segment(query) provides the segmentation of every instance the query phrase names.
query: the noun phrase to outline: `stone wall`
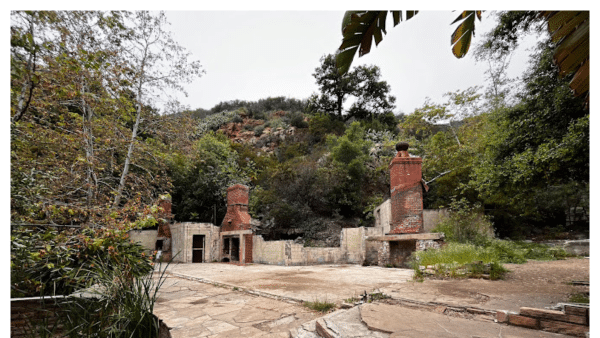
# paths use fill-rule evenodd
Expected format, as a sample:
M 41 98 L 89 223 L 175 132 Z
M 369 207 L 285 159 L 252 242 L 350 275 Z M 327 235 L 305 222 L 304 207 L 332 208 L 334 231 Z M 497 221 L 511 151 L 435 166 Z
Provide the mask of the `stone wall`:
M 280 265 L 286 265 L 285 252 L 285 248 L 286 242 L 293 243 L 293 241 L 266 241 L 259 235 L 253 235 L 253 262 L 258 263 Z
M 374 227 L 383 229 L 383 234 L 387 234 L 390 233 L 391 211 L 391 200 L 388 199 L 376 208 L 374 210 L 374 214 L 375 220 Z M 423 232 L 431 232 L 438 224 L 441 221 L 448 216 L 448 209 L 423 209 Z
M 364 264 L 369 265 L 378 265 L 379 259 L 379 253 L 382 249 L 383 242 L 379 241 L 368 241 L 368 240 L 364 242 L 365 248 L 365 259 Z M 372 236 L 379 236 L 384 235 L 383 228 L 365 228 L 365 237 Z
M 392 200 L 388 199 L 372 211 L 374 212 L 375 223 L 374 228 L 383 228 L 383 234 L 386 234 L 390 232 L 391 212 L 391 201 Z
M 439 223 L 445 219 L 449 214 L 447 209 L 423 209 L 423 222 L 424 232 L 431 232 L 437 225 Z
M 365 258 L 365 253 L 366 245 L 365 236 L 367 233 L 367 228 L 346 228 L 341 231 L 340 247 L 327 248 L 319 247 L 306 247 L 291 240 L 270 241 L 266 241 L 260 236 L 253 236 L 253 250 L 252 254 L 253 262 L 257 263 L 281 265 L 304 265 L 327 264 L 362 264 Z
M 136 242 L 142 245 L 146 250 L 151 251 L 155 250 L 156 243 L 158 232 L 158 230 L 130 230 L 128 233 L 129 237 L 132 242 Z
M 176 223 L 171 225 L 173 262 L 177 262 L 192 263 L 192 245 L 193 235 L 205 235 L 204 252 L 204 262 L 219 261 L 219 232 L 220 228 L 210 223 L 201 223 L 185 222 L 183 223 Z
M 565 304 L 559 304 L 559 310 L 540 309 L 525 307 L 521 307 L 519 313 L 504 311 L 498 311 L 496 315 L 496 321 L 501 323 L 557 333 L 580 337 L 589 336 L 589 306 L 585 305 Z

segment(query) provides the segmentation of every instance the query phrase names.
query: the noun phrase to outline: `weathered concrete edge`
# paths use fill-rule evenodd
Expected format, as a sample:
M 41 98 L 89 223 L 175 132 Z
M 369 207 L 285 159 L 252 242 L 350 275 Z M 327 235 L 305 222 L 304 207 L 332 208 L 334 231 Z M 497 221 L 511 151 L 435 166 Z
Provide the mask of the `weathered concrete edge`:
M 444 307 L 445 309 L 441 314 L 449 315 L 449 314 L 458 312 L 463 313 L 468 313 L 481 316 L 490 317 L 486 319 L 481 318 L 483 317 L 477 317 L 473 319 L 484 321 L 494 321 L 496 317 L 497 310 L 491 310 L 479 308 L 471 306 L 467 306 L 453 305 L 448 304 L 439 302 L 424 302 L 407 298 L 395 297 L 390 298 L 394 303 L 394 305 L 399 305 L 414 308 L 419 308 L 428 310 L 432 311 L 439 307 Z
M 167 271 L 166 273 L 174 276 L 203 283 L 213 285 L 219 287 L 224 287 L 233 289 L 254 295 L 273 299 L 283 301 L 294 304 L 300 304 L 304 303 L 304 300 L 297 298 L 277 295 L 261 291 L 259 291 L 227 283 L 218 282 L 203 278 L 191 276 L 175 272 Z

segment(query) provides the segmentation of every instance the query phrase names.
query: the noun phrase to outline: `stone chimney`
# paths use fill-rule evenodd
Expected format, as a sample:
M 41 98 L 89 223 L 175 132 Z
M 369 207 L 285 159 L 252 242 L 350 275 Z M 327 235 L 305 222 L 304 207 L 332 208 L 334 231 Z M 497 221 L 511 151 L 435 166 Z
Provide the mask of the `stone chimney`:
M 401 142 L 396 145 L 397 155 L 390 163 L 391 213 L 390 234 L 410 234 L 423 232 L 423 200 L 422 174 L 421 170 L 422 166 L 422 159 L 418 157 L 410 157 L 408 150 L 409 144 L 405 142 Z
M 227 188 L 227 212 L 223 220 L 221 227 L 221 232 L 243 230 L 251 230 L 251 217 L 248 213 L 249 191 L 248 186 L 237 184 Z

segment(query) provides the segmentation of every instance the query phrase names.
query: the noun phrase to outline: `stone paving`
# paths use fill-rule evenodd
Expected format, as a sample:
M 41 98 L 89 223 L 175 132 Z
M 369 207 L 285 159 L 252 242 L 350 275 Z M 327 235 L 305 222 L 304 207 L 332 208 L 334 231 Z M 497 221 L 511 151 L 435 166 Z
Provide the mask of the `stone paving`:
M 167 270 L 172 276 L 187 277 L 206 282 L 216 282 L 228 285 L 302 301 L 326 301 L 340 304 L 346 299 L 384 288 L 395 288 L 412 279 L 413 270 L 408 269 L 383 268 L 374 266 L 364 267 L 357 265 L 326 265 L 304 266 L 283 266 L 256 264 L 242 266 L 220 263 L 203 264 L 171 264 Z
M 432 283 L 431 294 L 415 286 L 422 284 L 411 281 L 413 270 L 345 265 L 294 266 L 251 265 L 242 266 L 218 263 L 204 264 L 174 264 L 168 267 L 167 280 L 161 289 L 155 312 L 171 329 L 173 338 L 210 337 L 288 337 L 299 338 L 338 337 L 508 337 L 567 337 L 563 335 L 498 324 L 488 316 L 471 316 L 442 314 L 411 306 L 409 308 L 395 304 L 402 299 L 414 299 L 423 302 L 433 301 L 459 305 L 467 299 L 461 294 L 449 294 Z M 338 310 L 325 316 L 307 310 L 299 302 L 315 300 L 333 302 L 339 305 L 350 297 L 357 297 L 365 291 L 371 293 L 374 289 L 392 296 L 391 302 L 364 304 L 345 310 Z M 463 305 L 484 308 L 487 301 L 471 297 L 473 304 L 467 302 Z M 502 304 L 494 301 L 494 305 L 505 304 L 519 295 L 507 295 Z M 492 292 L 472 285 L 476 291 Z M 476 281 L 467 280 L 461 282 L 468 286 Z
M 319 316 L 300 305 L 257 296 L 227 288 L 219 287 L 177 277 L 168 276 L 160 290 L 154 312 L 162 320 L 171 328 L 172 338 L 214 337 L 289 337 L 289 330 Z

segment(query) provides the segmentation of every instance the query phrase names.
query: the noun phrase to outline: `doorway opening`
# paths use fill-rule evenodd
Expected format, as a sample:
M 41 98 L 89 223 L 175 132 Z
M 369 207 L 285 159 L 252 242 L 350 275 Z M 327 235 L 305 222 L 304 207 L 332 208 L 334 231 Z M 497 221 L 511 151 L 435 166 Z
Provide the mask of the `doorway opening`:
M 205 235 L 193 235 L 192 256 L 192 262 L 195 263 L 200 263 L 204 262 L 204 257 L 205 239 Z
M 223 257 L 222 262 L 239 262 L 240 258 L 239 259 L 240 240 L 239 236 L 223 236 Z

